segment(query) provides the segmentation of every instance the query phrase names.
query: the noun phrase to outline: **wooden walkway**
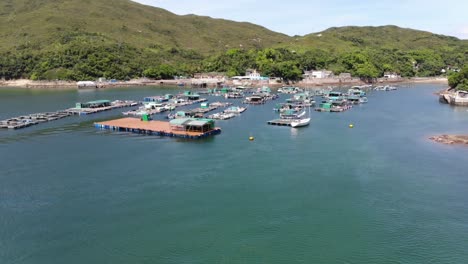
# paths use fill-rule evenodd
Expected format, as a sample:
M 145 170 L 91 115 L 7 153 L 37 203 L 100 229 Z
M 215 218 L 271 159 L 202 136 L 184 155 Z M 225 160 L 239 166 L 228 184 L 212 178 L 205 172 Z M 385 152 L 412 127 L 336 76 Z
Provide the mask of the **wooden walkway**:
M 175 130 L 171 129 L 170 123 L 163 121 L 142 121 L 137 118 L 122 118 L 119 119 L 95 123 L 95 127 L 99 129 L 112 130 L 116 131 L 129 132 L 141 134 L 174 137 L 182 138 L 195 139 L 203 138 L 221 133 L 221 129 L 219 128 L 206 132 L 194 132 Z

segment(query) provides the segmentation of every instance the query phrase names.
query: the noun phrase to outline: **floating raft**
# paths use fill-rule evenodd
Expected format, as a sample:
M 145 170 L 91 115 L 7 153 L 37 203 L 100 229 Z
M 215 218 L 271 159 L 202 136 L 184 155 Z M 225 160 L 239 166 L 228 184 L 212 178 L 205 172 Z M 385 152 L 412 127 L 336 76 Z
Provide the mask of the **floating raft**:
M 132 107 L 137 106 L 141 103 L 134 101 L 129 100 L 125 101 L 118 100 L 111 102 L 108 106 L 94 107 L 88 107 L 72 108 L 64 110 L 64 111 L 69 112 L 76 115 L 86 115 L 93 114 L 101 112 L 115 109 L 119 108 Z M 107 100 L 99 100 L 102 101 L 109 101 Z
M 143 121 L 139 119 L 135 118 L 122 118 L 119 119 L 95 123 L 95 127 L 98 129 L 110 130 L 117 131 L 151 135 L 162 136 L 175 137 L 179 138 L 196 139 L 205 138 L 211 136 L 222 133 L 220 128 L 215 128 L 212 130 L 205 132 L 197 132 L 180 130 L 176 130 L 172 129 L 169 122 L 161 121 Z
M 15 117 L 4 120 L 0 120 L 0 128 L 15 129 L 19 129 L 39 124 L 46 122 L 53 121 L 67 117 L 75 115 L 85 115 L 97 113 L 118 108 L 129 107 L 137 106 L 140 103 L 133 101 L 123 101 L 117 100 L 113 102 L 109 102 L 109 106 L 102 107 L 88 108 L 72 108 L 53 112 L 37 113 Z M 103 101 L 108 101 L 106 100 L 100 100 Z
M 285 126 L 291 126 L 291 123 L 295 120 L 289 119 L 276 119 L 274 120 L 269 121 L 266 123 L 270 125 Z
M 39 113 L 16 117 L 0 121 L 0 128 L 17 129 L 23 128 L 38 124 L 63 118 L 72 115 L 72 113 L 61 111 L 53 112 Z

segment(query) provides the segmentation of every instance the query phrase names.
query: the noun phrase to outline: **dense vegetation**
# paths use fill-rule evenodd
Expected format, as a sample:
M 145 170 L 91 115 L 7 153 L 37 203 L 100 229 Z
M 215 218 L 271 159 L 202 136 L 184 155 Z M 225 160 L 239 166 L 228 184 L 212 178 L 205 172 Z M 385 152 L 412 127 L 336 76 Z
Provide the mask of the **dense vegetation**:
M 459 90 L 463 90 L 468 91 L 468 65 L 466 66 L 458 72 L 456 72 L 449 76 L 448 80 L 450 88 L 455 88 Z
M 226 72 L 228 76 L 241 75 L 249 68 L 259 69 L 263 75 L 282 77 L 288 80 L 298 80 L 304 70 L 329 69 L 336 73 L 347 72 L 362 78 L 370 79 L 382 76 L 385 71 L 397 72 L 404 76 L 437 76 L 445 67 L 460 68 L 468 61 L 468 41 L 426 32 L 389 26 L 381 27 L 351 27 L 335 28 L 301 37 L 289 37 L 249 23 L 242 23 L 193 15 L 179 16 L 158 8 L 149 7 L 126 0 L 86 0 L 82 1 L 68 0 L 55 1 L 49 0 L 5 0 L 0 3 L 0 78 L 11 79 L 25 78 L 50 80 L 55 79 L 81 80 L 103 77 L 123 80 L 138 77 L 169 78 L 175 75 L 188 75 L 198 72 Z

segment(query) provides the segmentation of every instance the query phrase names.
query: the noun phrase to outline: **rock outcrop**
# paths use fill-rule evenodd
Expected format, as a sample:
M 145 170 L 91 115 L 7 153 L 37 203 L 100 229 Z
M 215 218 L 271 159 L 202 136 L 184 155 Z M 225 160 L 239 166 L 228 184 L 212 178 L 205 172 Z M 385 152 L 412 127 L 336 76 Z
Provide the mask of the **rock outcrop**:
M 450 145 L 454 144 L 463 145 L 467 145 L 468 147 L 468 135 L 442 135 L 438 136 L 433 136 L 429 138 L 429 139 L 439 143 L 448 144 Z

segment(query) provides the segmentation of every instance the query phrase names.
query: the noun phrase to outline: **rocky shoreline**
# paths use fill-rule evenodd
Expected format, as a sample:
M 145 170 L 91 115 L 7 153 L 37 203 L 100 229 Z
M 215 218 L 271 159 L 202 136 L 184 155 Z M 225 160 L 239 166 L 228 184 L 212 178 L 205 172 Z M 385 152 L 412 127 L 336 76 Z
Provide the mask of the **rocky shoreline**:
M 216 86 L 221 80 L 204 80 L 194 79 L 172 80 L 160 80 L 138 79 L 140 80 L 121 81 L 110 83 L 97 83 L 99 88 L 114 87 L 145 86 L 151 86 L 180 85 L 201 87 L 203 83 L 206 87 Z M 17 88 L 42 89 L 70 89 L 77 88 L 77 83 L 73 81 L 63 81 L 59 80 L 53 81 L 36 81 L 25 79 L 18 80 L 0 80 L 0 87 Z M 447 78 L 401 78 L 396 80 L 384 80 L 380 79 L 373 85 L 408 83 L 447 83 Z M 333 82 L 317 79 L 312 82 L 306 81 L 302 81 L 294 83 L 292 85 L 301 87 L 322 86 L 358 85 L 365 84 L 364 82 L 359 80 L 347 82 Z M 251 81 L 253 86 L 254 85 L 260 86 L 265 85 L 273 87 L 280 87 L 287 84 L 280 82 Z M 228 85 L 237 85 L 232 80 L 222 81 Z
M 436 142 L 449 145 L 467 145 L 468 147 L 468 135 L 447 135 L 443 134 L 445 135 L 433 136 L 429 138 L 429 139 L 435 142 Z

